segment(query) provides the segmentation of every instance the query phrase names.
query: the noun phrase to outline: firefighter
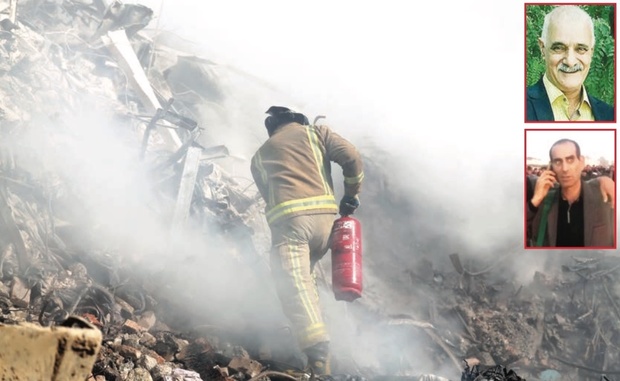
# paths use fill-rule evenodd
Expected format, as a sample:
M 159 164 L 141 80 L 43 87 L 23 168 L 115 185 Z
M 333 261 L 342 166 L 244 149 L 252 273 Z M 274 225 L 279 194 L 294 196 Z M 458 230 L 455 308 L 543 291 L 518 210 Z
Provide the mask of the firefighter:
M 337 212 L 344 216 L 351 215 L 360 204 L 358 196 L 364 176 L 361 157 L 354 145 L 324 125 L 315 126 L 310 124 L 307 117 L 286 107 L 272 106 L 266 113 L 265 126 L 270 137 L 257 151 L 251 160 L 251 172 L 257 187 L 266 204 L 265 211 L 267 221 L 271 231 L 272 248 L 270 258 L 271 270 L 284 313 L 290 320 L 300 348 L 308 358 L 308 366 L 318 375 L 330 375 L 329 335 L 323 319 L 313 268 L 316 262 L 322 258 L 329 248 L 331 229 Z M 344 178 L 344 194 L 339 204 L 336 202 L 331 174 L 331 160 L 341 166 Z

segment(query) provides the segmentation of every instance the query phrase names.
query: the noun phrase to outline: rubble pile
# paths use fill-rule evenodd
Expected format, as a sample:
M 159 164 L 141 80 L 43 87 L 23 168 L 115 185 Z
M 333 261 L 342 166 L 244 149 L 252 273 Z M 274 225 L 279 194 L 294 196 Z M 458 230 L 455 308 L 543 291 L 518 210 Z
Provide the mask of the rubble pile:
M 440 339 L 444 344 L 435 346 L 436 356 L 446 362 L 465 357 L 476 357 L 486 364 L 501 364 L 513 369 L 522 377 L 529 379 L 545 379 L 541 375 L 552 371 L 562 375 L 561 380 L 599 380 L 604 376 L 611 380 L 619 377 L 620 351 L 620 310 L 617 305 L 620 300 L 620 258 L 593 252 L 579 256 L 555 257 L 553 262 L 565 262 L 545 273 L 537 271 L 532 282 L 526 285 L 517 284 L 505 275 L 510 272 L 503 257 L 492 265 L 477 263 L 479 270 L 466 269 L 457 254 L 450 255 L 455 271 L 443 272 L 433 268 L 431 263 L 425 262 L 409 273 L 419 294 L 433 294 L 428 310 L 419 314 L 433 329 L 438 336 L 432 339 L 437 343 Z M 391 321 L 395 325 L 408 325 L 430 329 L 428 325 L 412 324 L 412 320 L 401 316 Z
M 247 252 L 253 230 L 248 220 L 256 218 L 260 204 L 214 160 L 229 154 L 225 146 L 202 146 L 198 141 L 206 108 L 220 96 L 217 85 L 204 87 L 214 74 L 210 63 L 193 57 L 178 57 L 169 51 L 153 54 L 148 38 L 136 33 L 150 22 L 152 11 L 140 5 L 126 5 L 116 1 L 109 5 L 102 1 L 20 1 L 15 19 L 3 14 L 0 35 L 0 248 L 0 323 L 11 324 L 27 321 L 46 326 L 57 325 L 73 314 L 82 317 L 104 332 L 104 344 L 91 378 L 97 380 L 187 380 L 235 378 L 238 372 L 245 379 L 255 376 L 260 369 L 244 349 L 215 336 L 195 335 L 186 338 L 162 322 L 167 315 L 171 321 L 183 320 L 183 310 L 175 317 L 173 301 L 162 306 L 154 292 L 145 289 L 148 276 L 138 277 L 130 270 L 137 262 L 121 261 L 126 252 L 95 244 L 95 235 L 104 234 L 86 215 L 90 207 L 85 186 L 69 179 L 66 172 L 44 167 L 47 159 L 63 154 L 64 148 L 86 143 L 93 149 L 103 142 L 78 140 L 80 132 L 68 126 L 92 112 L 112 117 L 104 122 L 124 143 L 135 149 L 140 168 L 149 174 L 149 184 L 156 195 L 153 214 L 170 225 L 171 237 L 188 225 L 205 226 L 218 231 L 233 251 Z M 91 126 L 83 125 L 86 134 Z
M 71 179 L 69 173 L 49 168 L 51 155 L 62 156 L 68 141 L 88 145 L 75 161 L 106 141 L 79 140 L 80 131 L 71 126 L 89 114 L 106 115 L 105 126 L 135 154 L 136 165 L 152 193 L 143 195 L 156 227 L 164 226 L 170 236 L 150 238 L 174 242 L 187 226 L 222 242 L 208 242 L 239 267 L 239 272 L 258 261 L 268 245 L 259 199 L 252 187 L 240 184 L 217 160 L 230 154 L 226 146 L 210 144 L 201 134 L 221 111 L 227 95 L 218 78 L 218 67 L 215 63 L 156 44 L 141 32 L 154 15 L 147 7 L 100 0 L 29 0 L 0 7 L 0 323 L 35 322 L 43 326 L 56 325 L 71 316 L 79 316 L 100 329 L 105 337 L 90 380 L 149 380 L 160 381 L 292 378 L 277 371 L 276 349 L 250 345 L 239 332 L 231 334 L 213 325 L 196 326 L 187 299 L 160 285 L 167 280 L 145 268 L 136 275 L 135 247 L 107 241 L 103 221 L 89 215 L 93 203 L 84 185 Z M 603 255 L 562 259 L 565 266 L 537 273 L 530 284 L 521 285 L 512 280 L 508 256 L 520 255 L 512 251 L 491 265 L 465 268 L 457 254 L 450 256 L 453 268 L 443 268 L 432 261 L 421 259 L 396 275 L 387 258 L 390 254 L 365 258 L 365 266 L 386 282 L 369 285 L 362 299 L 350 304 L 349 312 L 359 353 L 352 353 L 350 362 L 336 358 L 336 368 L 371 378 L 386 375 L 411 376 L 439 369 L 458 375 L 465 357 L 474 356 L 489 365 L 500 364 L 514 369 L 526 379 L 544 379 L 555 371 L 565 380 L 593 380 L 620 377 L 620 259 Z M 380 171 L 368 157 L 366 195 L 382 194 L 381 200 L 392 200 Z M 359 217 L 369 214 L 368 231 L 382 231 L 377 225 L 398 223 L 382 220 L 380 209 L 369 202 Z M 379 363 L 364 362 L 364 352 L 376 352 Z M 329 267 L 320 274 L 320 283 L 329 289 Z M 432 364 L 418 362 L 421 349 Z M 97 171 L 83 172 L 77 174 L 97 178 Z M 367 234 L 370 249 L 376 236 Z M 206 273 L 222 272 L 216 265 Z M 226 310 L 224 302 L 211 308 Z M 100 203 L 112 203 L 116 200 L 102 198 Z

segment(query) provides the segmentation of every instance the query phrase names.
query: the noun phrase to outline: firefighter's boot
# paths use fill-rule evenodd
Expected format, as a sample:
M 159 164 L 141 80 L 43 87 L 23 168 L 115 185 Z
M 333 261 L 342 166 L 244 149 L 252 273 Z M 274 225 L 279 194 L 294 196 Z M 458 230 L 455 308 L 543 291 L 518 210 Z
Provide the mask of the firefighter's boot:
M 308 365 L 317 376 L 327 375 L 331 375 L 330 363 L 329 342 L 320 342 L 310 347 L 305 349 L 304 351 L 308 358 Z

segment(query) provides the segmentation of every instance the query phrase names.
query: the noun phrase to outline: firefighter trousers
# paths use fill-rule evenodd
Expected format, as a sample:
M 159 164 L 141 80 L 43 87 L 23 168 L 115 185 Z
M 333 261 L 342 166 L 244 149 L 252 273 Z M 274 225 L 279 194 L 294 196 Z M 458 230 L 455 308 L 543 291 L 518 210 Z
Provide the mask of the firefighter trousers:
M 303 350 L 320 342 L 329 341 L 329 336 L 323 318 L 319 302 L 319 297 L 314 274 L 314 264 L 323 257 L 329 248 L 331 231 L 334 220 L 334 214 L 317 214 L 291 217 L 275 223 L 270 227 L 272 236 L 271 267 L 278 295 L 281 302 L 284 314 L 289 318 L 301 349 Z

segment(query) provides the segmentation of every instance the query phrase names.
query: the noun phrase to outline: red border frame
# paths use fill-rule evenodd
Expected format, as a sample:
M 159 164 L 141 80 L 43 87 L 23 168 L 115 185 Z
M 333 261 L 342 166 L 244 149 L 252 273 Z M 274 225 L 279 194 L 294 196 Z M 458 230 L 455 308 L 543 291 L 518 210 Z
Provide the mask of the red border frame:
M 617 130 L 613 128 L 602 128 L 598 129 L 592 128 L 586 128 L 582 129 L 574 128 L 566 128 L 562 129 L 554 128 L 546 128 L 540 129 L 526 128 L 524 131 L 524 139 L 523 178 L 523 215 L 524 219 L 523 224 L 523 242 L 525 250 L 598 250 L 617 250 L 618 246 L 618 242 L 617 219 L 618 215 L 617 210 L 618 203 L 617 196 L 617 183 L 614 181 L 614 198 L 616 205 L 614 209 L 614 224 L 613 228 L 614 234 L 614 242 L 613 247 L 600 247 L 596 246 L 588 247 L 527 247 L 527 210 L 528 208 L 527 201 L 527 135 L 528 131 L 536 132 L 537 131 L 570 131 L 568 132 L 579 131 L 593 132 L 600 131 L 613 131 L 614 135 L 614 169 L 616 172 L 616 181 L 617 179 Z
M 524 65 L 524 75 L 523 79 L 524 83 L 524 102 L 523 106 L 524 118 L 524 123 L 530 123 L 534 124 L 541 123 L 555 123 L 564 124 L 568 123 L 572 124 L 591 123 L 616 123 L 617 121 L 617 71 L 617 35 L 618 35 L 616 27 L 617 23 L 617 3 L 608 2 L 610 3 L 560 3 L 553 2 L 549 3 L 524 3 L 523 23 L 524 27 L 523 33 Z M 563 5 L 581 5 L 594 6 L 598 5 L 603 6 L 613 6 L 614 20 L 614 104 L 614 121 L 528 121 L 527 118 L 527 40 L 527 6 L 541 6 L 543 5 L 554 5 L 558 6 Z

